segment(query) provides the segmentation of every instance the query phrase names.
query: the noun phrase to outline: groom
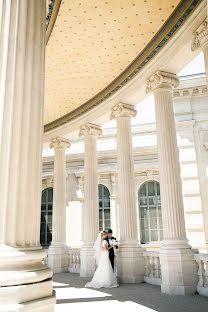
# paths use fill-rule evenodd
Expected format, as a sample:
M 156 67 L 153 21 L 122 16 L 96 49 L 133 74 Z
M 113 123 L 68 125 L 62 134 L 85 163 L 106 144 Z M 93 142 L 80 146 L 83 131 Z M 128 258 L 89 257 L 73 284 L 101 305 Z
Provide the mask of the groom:
M 116 244 L 114 247 L 109 250 L 109 258 L 114 272 L 114 248 L 116 248 L 117 250 L 118 246 Z M 106 238 L 107 244 L 108 242 L 108 247 L 112 246 L 111 245 L 110 241 L 113 240 L 117 241 L 116 240 L 116 238 L 112 236 L 112 231 L 110 228 L 108 231 L 108 236 Z

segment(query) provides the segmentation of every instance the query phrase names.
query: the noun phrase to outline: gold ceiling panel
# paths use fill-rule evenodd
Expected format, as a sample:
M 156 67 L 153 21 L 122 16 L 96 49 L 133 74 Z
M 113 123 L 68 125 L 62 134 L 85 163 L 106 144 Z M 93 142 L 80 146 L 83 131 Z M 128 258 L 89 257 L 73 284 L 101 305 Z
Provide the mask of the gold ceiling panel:
M 46 48 L 46 71 L 45 94 L 45 124 L 48 124 L 78 109 L 108 86 L 120 75 L 126 70 L 131 63 L 151 41 L 179 4 L 180 0 L 116 0 L 100 1 L 92 0 L 88 1 L 76 0 L 62 0 L 53 30 Z M 181 1 L 185 3 L 193 1 Z

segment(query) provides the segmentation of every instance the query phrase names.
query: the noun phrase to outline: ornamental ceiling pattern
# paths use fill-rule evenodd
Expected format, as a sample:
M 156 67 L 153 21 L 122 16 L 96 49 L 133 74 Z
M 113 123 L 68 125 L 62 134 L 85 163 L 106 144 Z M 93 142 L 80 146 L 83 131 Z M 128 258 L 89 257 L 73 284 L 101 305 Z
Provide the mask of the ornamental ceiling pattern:
M 54 0 L 53 4 L 56 8 L 57 17 L 46 48 L 46 70 L 45 93 L 45 118 L 44 123 L 47 124 L 75 110 L 95 96 L 104 89 L 124 71 L 141 52 L 153 38 L 174 11 L 181 0 L 111 0 L 105 1 L 92 0 L 88 1 L 76 0 L 64 0 L 60 1 Z

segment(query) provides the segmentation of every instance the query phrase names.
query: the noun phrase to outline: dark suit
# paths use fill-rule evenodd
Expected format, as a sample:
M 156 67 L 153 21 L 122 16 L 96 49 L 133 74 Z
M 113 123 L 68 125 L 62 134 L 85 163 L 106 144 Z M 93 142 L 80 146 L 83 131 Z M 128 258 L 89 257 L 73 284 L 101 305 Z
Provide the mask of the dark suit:
M 109 251 L 109 258 L 113 269 L 114 271 L 114 248 L 111 248 Z M 112 236 L 111 238 L 107 237 L 106 240 L 108 244 L 108 248 L 111 246 L 109 242 L 109 239 L 113 239 L 116 240 L 116 238 Z M 118 247 L 119 246 L 115 246 L 116 250 Z

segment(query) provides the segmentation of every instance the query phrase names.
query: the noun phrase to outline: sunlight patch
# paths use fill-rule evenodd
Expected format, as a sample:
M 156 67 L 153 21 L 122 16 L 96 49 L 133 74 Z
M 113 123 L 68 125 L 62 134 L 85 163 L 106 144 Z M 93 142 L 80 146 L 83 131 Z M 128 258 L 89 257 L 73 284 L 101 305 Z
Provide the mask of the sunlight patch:
M 112 296 L 111 294 L 105 293 L 100 291 L 88 289 L 86 288 L 59 288 L 61 289 L 56 289 L 56 298 L 57 300 L 66 299 L 71 299 L 96 298 L 100 298 Z

